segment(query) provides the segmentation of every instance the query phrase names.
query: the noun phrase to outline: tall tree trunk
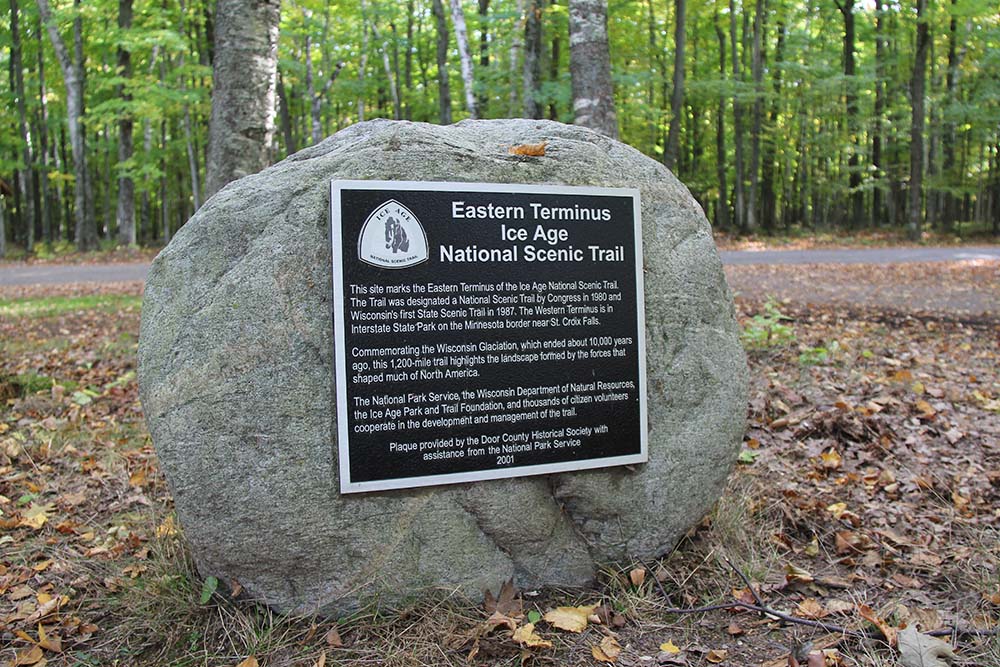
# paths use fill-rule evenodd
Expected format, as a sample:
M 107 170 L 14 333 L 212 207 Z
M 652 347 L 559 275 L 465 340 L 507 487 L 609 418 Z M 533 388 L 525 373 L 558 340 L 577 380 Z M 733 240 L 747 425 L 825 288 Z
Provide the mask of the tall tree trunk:
M 160 145 L 163 157 L 161 157 L 160 166 L 160 219 L 161 241 L 164 246 L 168 244 L 171 238 L 169 215 L 169 201 L 167 189 L 167 181 L 168 165 L 166 161 L 167 129 L 167 122 L 164 118 L 160 123 Z M 165 62 L 161 60 L 160 67 L 160 71 L 161 81 L 165 79 Z
M 475 119 L 479 118 L 474 87 L 474 72 L 465 19 L 460 0 L 450 0 L 450 4 L 454 31 L 459 52 L 466 108 L 470 118 Z
M 924 149 L 923 142 L 925 107 L 925 85 L 929 38 L 929 29 L 927 19 L 927 0 L 916 0 L 917 21 L 916 34 L 916 47 L 911 82 L 911 91 L 912 109 L 911 124 L 909 214 L 908 233 L 911 240 L 920 240 L 923 220 L 922 211 L 922 186 Z
M 369 29 L 368 20 L 366 14 L 366 7 L 365 0 L 361 0 L 360 5 L 362 28 L 361 56 L 358 74 L 358 80 L 359 96 L 357 100 L 357 104 L 358 122 L 365 122 L 365 82 L 368 57 L 368 43 Z
M 134 182 L 130 175 L 120 173 L 118 181 L 117 215 L 118 243 L 122 245 L 132 245 L 136 244 Z M 124 165 L 131 159 L 133 151 L 133 120 L 131 114 L 131 108 L 127 108 L 119 121 L 119 136 L 118 155 L 119 169 L 125 169 Z M 122 42 L 118 48 L 118 61 L 119 75 L 126 81 L 132 78 L 131 52 L 121 44 L 127 43 L 123 33 Z M 131 28 L 133 11 L 132 0 L 119 0 L 118 26 L 124 33 Z M 118 95 L 128 107 L 132 98 L 130 92 L 121 84 L 118 89 Z
M 22 217 L 25 232 L 24 236 L 26 249 L 30 252 L 34 250 L 35 233 L 34 192 L 32 142 L 28 128 L 24 85 L 21 41 L 19 25 L 19 9 L 17 0 L 10 0 L 11 49 L 10 56 L 10 65 L 13 73 L 18 121 L 19 138 L 22 143 L 21 156 L 22 165 L 18 172 L 19 187 L 23 204 Z
M 882 147 L 883 137 L 883 124 L 886 107 L 885 90 L 885 49 L 884 22 L 885 0 L 875 0 L 876 18 L 875 81 L 875 97 L 873 118 L 872 145 L 872 160 L 874 184 L 872 200 L 872 222 L 876 227 L 884 223 L 883 198 L 883 186 L 882 181 L 884 176 Z
M 725 143 L 725 127 L 726 97 L 724 92 L 720 91 L 718 99 L 716 118 L 716 167 L 719 192 L 718 202 L 716 208 L 716 223 L 722 230 L 728 230 L 730 226 L 727 179 L 727 159 Z M 720 24 L 717 11 L 713 20 L 719 47 L 719 77 L 725 81 L 727 70 L 725 36 Z
M 49 118 L 47 98 L 47 90 L 44 61 L 44 57 L 38 57 L 38 75 L 39 113 L 38 128 L 40 165 L 41 175 L 40 181 L 41 189 L 41 209 L 43 236 L 48 244 L 53 244 L 55 236 L 58 236 L 59 214 L 58 198 L 53 202 L 53 194 L 49 182 L 49 167 L 56 162 L 54 142 L 49 141 Z M 39 18 L 36 31 L 38 53 L 43 55 L 43 36 L 44 32 Z
M 489 46 L 488 15 L 490 0 L 478 0 L 479 30 L 479 64 L 481 75 L 481 79 L 488 80 L 487 72 L 490 65 Z M 484 86 L 477 97 L 477 109 L 480 116 L 485 116 L 489 97 L 489 91 L 487 86 Z
M 406 39 L 406 47 L 404 61 L 404 79 L 406 91 L 405 118 L 411 121 L 412 117 L 412 105 L 413 77 L 412 79 L 414 46 L 413 31 L 415 10 L 414 7 L 414 0 L 407 0 L 407 16 Z
M 683 107 L 685 70 L 686 0 L 675 0 L 675 27 L 674 38 L 675 44 L 673 78 L 673 88 L 671 98 L 671 118 L 664 155 L 664 163 L 670 170 L 675 170 L 678 158 L 681 118 Z
M 381 41 L 381 45 L 380 50 L 382 55 L 383 69 L 388 83 L 391 99 L 393 103 L 393 116 L 394 120 L 401 120 L 402 116 L 402 112 L 397 84 L 398 76 L 398 66 L 395 73 L 390 63 L 389 46 L 387 39 L 381 39 L 377 28 L 373 23 L 371 26 L 372 36 L 376 41 Z
M 955 103 L 959 64 L 960 60 L 957 49 L 957 17 L 952 13 L 949 24 L 948 43 L 948 65 L 946 77 L 946 105 Z M 955 180 L 955 145 L 957 141 L 956 130 L 956 125 L 950 114 L 945 126 L 943 171 L 949 184 Z M 949 232 L 953 230 L 958 214 L 958 201 L 949 187 L 944 196 L 944 201 L 942 223 L 945 230 Z M 951 0 L 953 12 L 958 0 Z
M 775 184 L 776 162 L 776 149 L 778 138 L 773 135 L 778 125 L 782 83 L 782 71 L 786 33 L 786 27 L 780 18 L 777 24 L 777 41 L 773 65 L 773 96 L 770 106 L 768 121 L 770 140 L 766 142 L 762 163 L 761 188 L 761 225 L 767 233 L 773 233 L 777 220 L 777 200 Z M 783 202 L 783 206 L 787 206 L 789 202 Z
M 310 103 L 310 130 L 311 144 L 316 145 L 322 138 L 321 119 L 315 107 L 311 102 L 316 98 L 316 93 L 314 79 L 314 71 L 312 55 L 312 48 L 311 23 L 312 11 L 306 8 L 302 9 L 305 33 L 304 48 L 305 83 L 306 89 L 306 98 Z
M 74 240 L 79 250 L 91 250 L 97 246 L 97 232 L 86 152 L 86 140 L 82 122 L 84 111 L 84 81 L 82 47 L 82 20 L 78 11 L 73 23 L 74 43 L 74 56 L 71 55 L 52 18 L 48 0 L 36 0 L 42 20 L 45 25 L 61 68 L 66 89 L 67 121 L 74 166 L 75 214 L 75 227 Z M 79 0 L 74 3 L 79 9 Z
M 614 94 L 611 77 L 610 58 L 607 29 L 607 0 L 569 0 L 570 65 L 575 124 L 591 128 L 613 138 L 618 139 L 618 125 L 614 102 Z
M 764 61 L 763 44 L 764 23 L 766 10 L 764 0 L 757 0 L 753 24 L 751 69 L 754 89 L 754 102 L 752 110 L 750 176 L 750 189 L 747 203 L 746 222 L 746 229 L 752 232 L 757 230 L 758 224 L 758 214 L 757 203 L 759 191 L 759 180 L 760 150 L 762 127 L 763 105 L 763 65 Z
M 268 164 L 268 153 L 274 130 L 277 46 L 280 0 L 216 0 L 212 108 L 209 129 L 209 145 L 206 172 L 206 197 L 211 197 L 229 182 L 261 170 Z
M 509 59 L 509 71 L 510 85 L 508 114 L 511 118 L 518 116 L 522 109 L 519 92 L 519 76 L 524 40 L 525 16 L 525 0 L 516 0 L 516 7 L 515 12 L 516 18 L 513 30 L 511 34 L 511 43 Z
M 549 61 L 549 81 L 553 82 L 557 82 L 559 77 L 559 70 L 561 46 L 561 36 L 555 31 L 553 31 Z M 559 117 L 558 110 L 557 97 L 550 97 L 548 119 L 558 121 Z
M 734 93 L 733 101 L 734 135 L 734 220 L 736 226 L 745 234 L 749 231 L 746 224 L 746 210 L 744 196 L 743 131 L 742 104 Z M 734 86 L 738 86 L 741 80 L 740 56 L 737 46 L 738 42 L 735 0 L 729 0 L 730 44 Z
M 843 48 L 843 64 L 846 90 L 845 95 L 846 124 L 852 147 L 848 161 L 849 195 L 851 202 L 851 207 L 849 223 L 852 228 L 858 228 L 863 224 L 864 212 L 864 193 L 861 188 L 862 177 L 860 163 L 861 144 L 855 78 L 856 73 L 855 54 L 855 25 L 854 0 L 835 0 L 843 18 L 844 25 Z
M 541 107 L 537 100 L 541 81 L 541 53 L 542 47 L 541 0 L 527 0 L 525 26 L 525 43 L 522 80 L 523 84 L 523 101 L 524 109 L 523 114 L 525 118 L 537 119 L 541 117 Z
M 452 123 L 450 84 L 448 65 L 448 49 L 449 35 L 446 17 L 441 0 L 433 0 L 432 9 L 436 22 L 437 49 L 436 53 L 438 77 L 439 122 L 444 126 Z
M 194 142 L 195 135 L 191 115 L 190 105 L 186 98 L 183 107 L 183 122 L 185 141 L 185 146 L 188 162 L 188 171 L 191 183 L 192 198 L 194 212 L 200 209 L 202 203 L 198 160 Z M 182 72 L 180 78 L 180 87 L 182 94 L 187 92 L 187 82 L 183 75 L 185 60 L 185 55 L 182 50 L 179 55 L 177 68 Z M 185 0 L 180 0 L 181 16 L 178 27 L 179 33 L 186 34 L 184 17 L 186 13 L 186 5 Z
M 7 198 L 2 194 L 0 194 L 0 259 L 4 258 L 6 255 L 6 203 Z

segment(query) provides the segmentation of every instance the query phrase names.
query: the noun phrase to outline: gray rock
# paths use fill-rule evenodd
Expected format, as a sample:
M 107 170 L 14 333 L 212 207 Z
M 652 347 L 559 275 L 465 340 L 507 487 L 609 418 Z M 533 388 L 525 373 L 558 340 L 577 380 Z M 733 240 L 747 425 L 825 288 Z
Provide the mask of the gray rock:
M 748 374 L 728 289 L 706 218 L 686 188 L 664 167 L 631 148 L 586 129 L 542 120 L 465 121 L 449 127 L 380 120 L 354 125 L 256 175 L 237 180 L 213 197 L 180 231 L 152 265 L 146 286 L 139 351 L 141 396 L 149 428 L 176 503 L 177 514 L 200 571 L 226 581 L 236 578 L 247 592 L 280 611 L 342 613 L 376 595 L 393 602 L 433 586 L 475 594 L 512 576 L 519 587 L 586 585 L 602 563 L 662 555 L 712 507 L 734 463 L 744 429 Z M 640 188 L 644 245 L 650 463 L 638 466 L 349 496 L 339 495 L 332 358 L 329 181 L 334 178 L 539 183 Z M 548 141 L 545 157 L 519 158 L 508 154 L 508 146 Z

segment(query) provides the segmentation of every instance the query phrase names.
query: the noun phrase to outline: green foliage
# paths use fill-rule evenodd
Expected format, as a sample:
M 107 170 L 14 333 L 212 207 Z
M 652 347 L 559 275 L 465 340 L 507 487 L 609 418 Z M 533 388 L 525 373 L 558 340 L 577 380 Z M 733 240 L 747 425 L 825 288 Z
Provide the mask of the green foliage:
M 142 296 L 104 294 L 103 295 L 90 295 L 70 297 L 64 296 L 6 300 L 0 299 L 0 317 L 21 317 L 40 318 L 51 317 L 77 311 L 93 309 L 105 311 L 115 311 L 125 308 L 141 307 Z
M 0 388 L 6 387 L 7 391 L 0 391 L 0 395 L 8 392 L 18 396 L 23 397 L 43 391 L 49 391 L 54 384 L 54 380 L 50 377 L 30 372 L 7 377 L 0 377 Z
M 776 301 L 770 299 L 763 305 L 763 312 L 755 315 L 746 323 L 741 334 L 741 339 L 745 347 L 750 350 L 761 350 L 784 346 L 793 342 L 796 336 L 793 327 L 784 323 L 792 320 L 780 312 Z
M 812 347 L 804 349 L 799 355 L 798 360 L 799 364 L 808 366 L 825 364 L 830 358 L 830 353 L 828 349 L 824 347 Z
M 203 605 L 207 604 L 219 586 L 219 582 L 217 578 L 213 576 L 208 576 L 204 581 L 201 591 L 199 601 Z

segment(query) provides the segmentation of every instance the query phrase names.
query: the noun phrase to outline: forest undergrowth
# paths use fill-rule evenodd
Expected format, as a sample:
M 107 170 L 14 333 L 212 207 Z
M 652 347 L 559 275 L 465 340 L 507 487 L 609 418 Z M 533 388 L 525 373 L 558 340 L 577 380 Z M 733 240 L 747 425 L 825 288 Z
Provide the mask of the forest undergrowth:
M 915 312 L 899 307 L 778 301 L 746 292 L 736 299 L 752 376 L 748 431 L 727 491 L 711 515 L 694 527 L 673 552 L 656 561 L 623 563 L 605 569 L 592 589 L 523 591 L 499 581 L 483 603 L 445 591 L 432 592 L 404 608 L 385 608 L 376 601 L 354 616 L 337 619 L 280 617 L 244 598 L 239 583 L 200 579 L 187 553 L 138 403 L 135 366 L 141 284 L 0 288 L 0 665 L 302 666 L 349 665 L 620 665 L 903 666 L 915 642 L 944 642 L 954 648 L 956 665 L 1000 665 L 1000 381 L 997 376 L 1000 320 L 996 307 L 974 315 Z M 965 273 L 967 281 L 996 281 L 1000 264 Z M 942 263 L 940 285 L 947 290 L 963 277 Z

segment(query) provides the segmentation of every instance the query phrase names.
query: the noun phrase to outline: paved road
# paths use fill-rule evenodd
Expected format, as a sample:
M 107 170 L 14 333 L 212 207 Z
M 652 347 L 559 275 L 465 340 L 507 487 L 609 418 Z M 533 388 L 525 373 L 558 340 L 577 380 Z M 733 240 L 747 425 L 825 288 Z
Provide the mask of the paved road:
M 811 250 L 726 251 L 720 253 L 726 265 L 782 264 L 883 264 L 917 262 L 957 261 L 976 259 L 989 259 L 1000 260 L 1000 246 L 976 247 L 925 247 L 903 248 Z M 148 269 L 148 263 L 133 263 L 88 265 L 26 264 L 0 264 L 0 286 L 89 282 L 111 282 L 144 280 Z
M 849 249 L 779 250 L 745 251 L 725 251 L 720 253 L 724 264 L 730 265 L 779 264 L 882 264 L 924 262 L 957 261 L 980 259 L 1000 260 L 1000 246 L 983 246 L 979 247 L 925 247 Z
M 72 264 L 68 265 L 48 264 L 12 264 L 0 265 L 0 286 L 16 285 L 59 284 L 82 282 L 116 282 L 144 280 L 149 267 L 148 263 L 136 262 L 134 263 L 102 264 Z

